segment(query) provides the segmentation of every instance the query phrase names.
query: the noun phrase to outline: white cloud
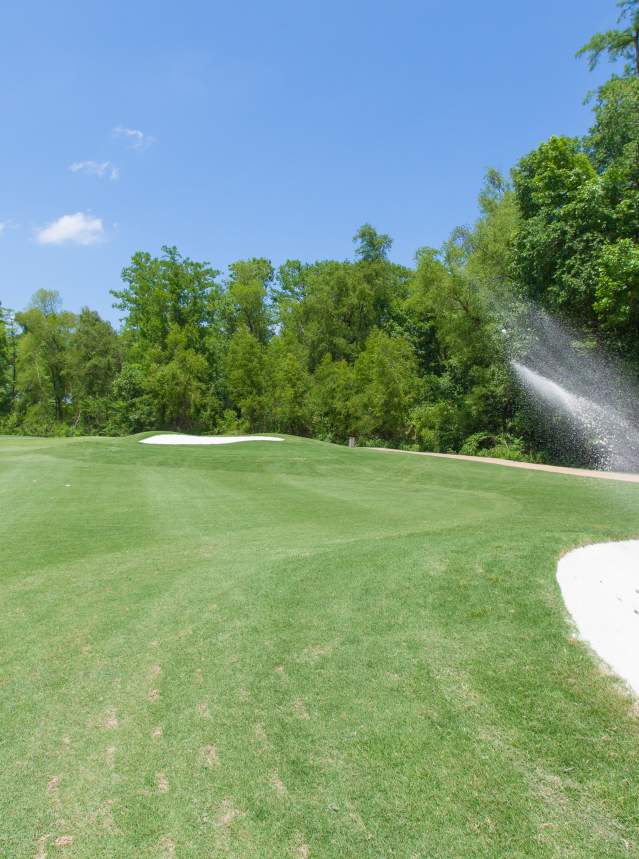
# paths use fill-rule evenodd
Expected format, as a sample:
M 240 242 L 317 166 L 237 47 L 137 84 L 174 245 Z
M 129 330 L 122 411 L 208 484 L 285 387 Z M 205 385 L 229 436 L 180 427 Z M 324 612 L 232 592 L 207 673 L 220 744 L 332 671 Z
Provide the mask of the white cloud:
M 154 138 L 146 134 L 140 130 L 124 127 L 117 127 L 113 129 L 113 136 L 123 138 L 128 141 L 129 147 L 138 151 L 143 151 L 152 145 Z
M 36 239 L 38 243 L 43 245 L 58 244 L 69 242 L 82 245 L 89 245 L 98 242 L 104 238 L 104 231 L 102 219 L 94 217 L 86 213 L 79 212 L 74 214 L 63 215 L 46 226 L 36 231 Z
M 74 162 L 69 166 L 69 170 L 74 173 L 81 172 L 101 178 L 108 176 L 111 180 L 115 180 L 119 178 L 120 169 L 109 161 L 101 162 L 90 160 Z

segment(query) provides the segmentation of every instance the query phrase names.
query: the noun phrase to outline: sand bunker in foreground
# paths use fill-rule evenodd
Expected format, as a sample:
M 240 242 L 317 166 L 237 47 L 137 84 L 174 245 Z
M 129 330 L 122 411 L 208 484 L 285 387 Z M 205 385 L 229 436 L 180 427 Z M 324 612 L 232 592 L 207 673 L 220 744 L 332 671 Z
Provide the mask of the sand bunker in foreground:
M 170 445 L 211 445 L 230 444 L 251 441 L 284 441 L 281 437 L 254 435 L 236 436 L 193 436 L 185 434 L 160 434 L 140 440 L 143 444 Z
M 639 694 L 639 540 L 597 544 L 572 550 L 559 561 L 557 576 L 565 603 L 576 624 L 580 635 L 607 664 Z

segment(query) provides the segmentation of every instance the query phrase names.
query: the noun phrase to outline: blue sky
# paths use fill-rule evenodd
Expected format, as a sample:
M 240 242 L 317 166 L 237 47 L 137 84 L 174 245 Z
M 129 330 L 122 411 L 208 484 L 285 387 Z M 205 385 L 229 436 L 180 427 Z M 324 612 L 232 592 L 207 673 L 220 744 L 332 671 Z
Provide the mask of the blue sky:
M 439 245 L 457 224 L 472 222 L 476 215 L 476 196 L 487 167 L 507 170 L 521 156 L 553 133 L 582 134 L 590 123 L 590 110 L 582 104 L 586 92 L 610 73 L 607 67 L 592 75 L 573 53 L 593 32 L 615 24 L 614 0 L 387 0 L 232 2 L 88 2 L 9 0 L 0 7 L 1 133 L 0 150 L 0 302 L 21 309 L 38 287 L 59 290 L 69 310 L 88 305 L 116 321 L 109 289 L 118 287 L 120 271 L 138 248 L 157 254 L 162 244 L 176 244 L 183 254 L 210 261 L 217 269 L 246 256 L 268 256 L 276 265 L 287 259 L 346 258 L 352 254 L 351 236 L 364 221 L 394 236 L 392 259 L 410 264 L 419 245 Z

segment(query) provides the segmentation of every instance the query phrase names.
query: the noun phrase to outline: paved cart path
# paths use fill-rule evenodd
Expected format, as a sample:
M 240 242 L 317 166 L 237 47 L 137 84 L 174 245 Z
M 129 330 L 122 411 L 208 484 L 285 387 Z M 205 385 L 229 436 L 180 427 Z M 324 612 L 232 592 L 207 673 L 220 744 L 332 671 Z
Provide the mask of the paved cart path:
M 550 465 L 509 460 L 491 457 L 482 457 L 457 454 L 450 454 L 427 452 L 409 451 L 385 448 L 371 448 L 380 452 L 405 454 L 452 459 L 517 468 L 558 473 L 580 477 L 587 477 L 600 479 L 639 483 L 639 473 L 610 472 Z

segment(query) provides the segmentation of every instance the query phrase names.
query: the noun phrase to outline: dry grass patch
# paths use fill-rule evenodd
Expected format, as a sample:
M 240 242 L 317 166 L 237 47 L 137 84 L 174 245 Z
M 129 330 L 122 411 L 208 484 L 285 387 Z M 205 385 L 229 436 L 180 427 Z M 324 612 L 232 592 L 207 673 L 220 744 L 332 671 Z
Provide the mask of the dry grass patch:
M 230 826 L 235 819 L 241 816 L 241 812 L 235 807 L 230 799 L 225 799 L 221 805 L 216 816 L 216 824 L 220 827 L 226 828 Z
M 204 765 L 211 768 L 219 766 L 219 756 L 215 745 L 210 744 L 203 747 L 200 752 L 201 757 Z

